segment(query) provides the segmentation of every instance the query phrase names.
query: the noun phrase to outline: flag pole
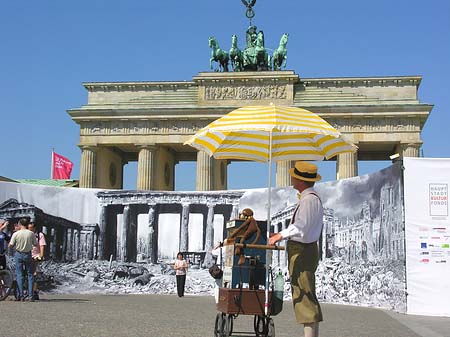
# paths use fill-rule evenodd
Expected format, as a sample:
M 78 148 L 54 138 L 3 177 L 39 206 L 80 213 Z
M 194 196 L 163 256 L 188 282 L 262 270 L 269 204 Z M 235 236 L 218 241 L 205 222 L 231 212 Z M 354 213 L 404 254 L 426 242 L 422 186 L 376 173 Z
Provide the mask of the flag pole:
M 54 160 L 54 148 L 52 148 L 51 163 L 51 178 L 53 181 L 53 176 Z

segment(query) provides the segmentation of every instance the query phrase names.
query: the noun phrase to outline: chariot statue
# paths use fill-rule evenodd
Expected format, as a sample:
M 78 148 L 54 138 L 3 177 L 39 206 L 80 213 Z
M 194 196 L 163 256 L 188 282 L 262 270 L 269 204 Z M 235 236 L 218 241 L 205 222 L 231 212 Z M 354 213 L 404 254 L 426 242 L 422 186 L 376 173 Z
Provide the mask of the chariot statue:
M 260 71 L 269 70 L 270 59 L 269 55 L 266 50 L 264 44 L 264 35 L 263 31 L 257 32 L 256 26 L 252 25 L 247 29 L 246 36 L 247 45 L 243 53 L 243 69 L 246 71 Z

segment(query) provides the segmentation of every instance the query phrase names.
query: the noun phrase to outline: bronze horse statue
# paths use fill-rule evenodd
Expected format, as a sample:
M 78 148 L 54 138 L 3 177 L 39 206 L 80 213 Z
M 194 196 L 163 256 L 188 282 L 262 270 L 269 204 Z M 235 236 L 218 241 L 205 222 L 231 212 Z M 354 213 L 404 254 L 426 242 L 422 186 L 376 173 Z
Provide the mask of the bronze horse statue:
M 270 56 L 265 49 L 264 34 L 262 30 L 257 33 L 255 50 L 256 62 L 257 70 L 260 71 L 265 71 L 269 70 L 270 62 Z
M 279 70 L 281 70 L 282 66 L 286 67 L 287 59 L 287 51 L 286 46 L 288 39 L 288 34 L 286 33 L 284 34 L 283 34 L 280 40 L 279 46 L 274 52 L 272 58 L 273 66 L 272 64 L 273 68 L 274 71 Z
M 221 68 L 223 72 L 228 72 L 228 66 L 229 56 L 227 52 L 221 49 L 220 49 L 219 45 L 217 41 L 213 36 L 209 37 L 209 47 L 212 48 L 211 56 L 210 61 L 210 66 L 213 70 L 213 66 L 212 62 L 214 61 L 219 63 L 219 71 Z
M 236 35 L 232 35 L 232 40 L 231 47 L 229 51 L 229 55 L 233 69 L 233 71 L 243 71 L 243 55 L 242 51 L 238 48 L 237 43 L 237 37 Z

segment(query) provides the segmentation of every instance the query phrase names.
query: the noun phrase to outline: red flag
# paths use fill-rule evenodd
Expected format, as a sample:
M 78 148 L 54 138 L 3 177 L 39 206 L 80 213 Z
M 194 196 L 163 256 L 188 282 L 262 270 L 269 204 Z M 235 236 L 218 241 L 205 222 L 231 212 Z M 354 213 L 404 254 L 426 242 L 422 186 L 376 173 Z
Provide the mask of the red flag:
M 52 170 L 53 176 L 52 174 L 52 179 L 70 179 L 71 172 L 72 170 L 73 164 L 70 160 L 65 157 L 53 152 L 53 161 Z

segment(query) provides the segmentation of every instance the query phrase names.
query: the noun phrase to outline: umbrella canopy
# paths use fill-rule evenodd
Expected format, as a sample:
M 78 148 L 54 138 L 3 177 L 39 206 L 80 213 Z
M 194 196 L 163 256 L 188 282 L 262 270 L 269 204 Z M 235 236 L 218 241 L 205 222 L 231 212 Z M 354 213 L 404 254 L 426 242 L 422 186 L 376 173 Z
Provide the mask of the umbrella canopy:
M 205 152 L 217 159 L 237 159 L 264 162 L 291 160 L 319 160 L 328 159 L 342 153 L 356 151 L 357 147 L 343 138 L 340 132 L 316 114 L 310 111 L 301 108 L 271 105 L 267 106 L 247 106 L 232 111 L 201 129 L 185 143 Z

